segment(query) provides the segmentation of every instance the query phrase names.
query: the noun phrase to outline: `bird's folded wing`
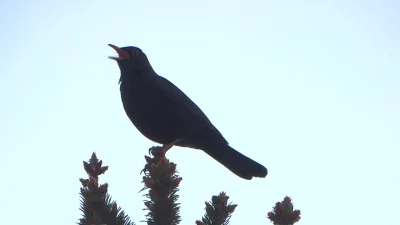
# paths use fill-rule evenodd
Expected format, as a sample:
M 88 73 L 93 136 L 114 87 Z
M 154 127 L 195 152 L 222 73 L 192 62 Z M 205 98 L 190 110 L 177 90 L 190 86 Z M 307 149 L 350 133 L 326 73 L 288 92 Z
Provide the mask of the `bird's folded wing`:
M 228 143 L 223 137 L 221 133 L 215 128 L 211 122 L 199 107 L 183 92 L 171 82 L 164 77 L 158 76 L 158 84 L 160 89 L 168 100 L 174 102 L 178 106 L 177 113 L 182 113 L 182 117 L 188 116 L 188 113 L 195 117 L 198 119 L 202 120 L 204 124 L 207 124 L 207 126 L 219 135 L 223 142 Z

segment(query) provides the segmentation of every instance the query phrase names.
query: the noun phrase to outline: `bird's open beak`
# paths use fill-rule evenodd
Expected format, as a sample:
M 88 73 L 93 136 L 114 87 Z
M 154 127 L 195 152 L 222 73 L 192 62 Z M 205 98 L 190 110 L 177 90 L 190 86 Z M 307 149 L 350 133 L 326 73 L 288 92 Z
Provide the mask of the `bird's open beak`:
M 110 44 L 107 45 L 110 46 L 112 48 L 118 53 L 118 57 L 114 57 L 110 56 L 109 58 L 115 60 L 120 61 L 118 60 L 123 60 L 129 58 L 129 54 L 125 51 L 114 45 Z

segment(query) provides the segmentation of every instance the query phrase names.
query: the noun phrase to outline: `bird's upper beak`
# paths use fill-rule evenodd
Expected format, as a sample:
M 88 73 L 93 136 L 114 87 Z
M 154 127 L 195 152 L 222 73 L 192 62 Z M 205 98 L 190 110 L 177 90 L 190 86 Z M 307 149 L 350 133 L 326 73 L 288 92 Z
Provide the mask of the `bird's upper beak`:
M 108 44 L 108 46 L 109 46 L 115 50 L 118 54 L 118 57 L 114 57 L 110 56 L 109 58 L 115 60 L 120 61 L 118 60 L 123 60 L 129 58 L 129 54 L 127 52 L 112 44 Z

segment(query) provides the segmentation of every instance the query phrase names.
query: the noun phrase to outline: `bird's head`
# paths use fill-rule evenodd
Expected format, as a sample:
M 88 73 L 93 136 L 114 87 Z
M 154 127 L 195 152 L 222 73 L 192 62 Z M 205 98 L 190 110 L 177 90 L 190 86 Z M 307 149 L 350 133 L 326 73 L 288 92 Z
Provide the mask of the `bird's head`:
M 131 46 L 125 47 L 120 48 L 114 45 L 110 44 L 108 45 L 112 48 L 117 52 L 118 56 L 116 57 L 112 57 L 110 56 L 109 58 L 116 61 L 121 71 L 121 78 L 124 76 L 137 76 L 141 74 L 143 72 L 153 72 L 153 70 L 151 66 L 147 57 L 140 48 Z

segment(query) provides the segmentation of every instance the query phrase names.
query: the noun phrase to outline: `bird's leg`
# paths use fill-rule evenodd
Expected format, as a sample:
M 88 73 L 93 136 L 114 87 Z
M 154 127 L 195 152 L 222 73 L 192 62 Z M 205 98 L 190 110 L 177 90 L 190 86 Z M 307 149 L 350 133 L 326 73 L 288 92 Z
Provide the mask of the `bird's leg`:
M 165 157 L 166 152 L 175 145 L 182 141 L 184 139 L 177 139 L 172 142 L 164 145 L 162 146 L 155 146 L 149 149 L 149 154 L 154 156 L 149 163 L 145 165 L 145 168 L 140 172 L 142 173 L 146 172 L 146 171 L 151 163 L 155 163 L 155 162 L 159 161 L 160 158 Z

